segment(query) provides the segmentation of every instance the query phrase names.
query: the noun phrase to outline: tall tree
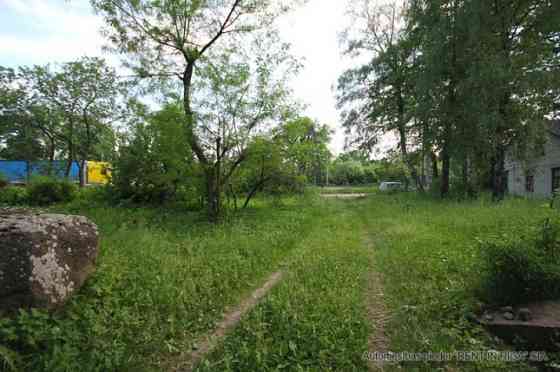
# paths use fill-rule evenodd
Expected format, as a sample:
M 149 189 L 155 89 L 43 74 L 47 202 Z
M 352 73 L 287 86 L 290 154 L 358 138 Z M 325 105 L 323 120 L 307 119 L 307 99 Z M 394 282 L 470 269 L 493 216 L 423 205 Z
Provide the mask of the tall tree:
M 339 93 L 338 102 L 340 107 L 347 108 L 343 114 L 343 125 L 351 132 L 355 132 L 359 145 L 363 148 L 370 148 L 377 144 L 380 137 L 389 132 L 396 132 L 402 158 L 419 189 L 423 191 L 423 185 L 416 167 L 409 153 L 410 142 L 414 137 L 417 146 L 418 138 L 418 126 L 412 115 L 415 102 L 413 93 L 411 76 L 414 66 L 414 50 L 406 35 L 406 21 L 407 1 L 386 2 L 380 4 L 373 0 L 357 0 L 351 3 L 350 12 L 354 16 L 353 27 L 346 31 L 347 54 L 358 56 L 365 54 L 370 60 L 366 65 L 346 71 L 340 78 L 338 87 Z
M 186 0 L 155 1 L 139 0 L 91 0 L 92 4 L 105 19 L 107 36 L 116 51 L 129 56 L 129 66 L 142 77 L 158 78 L 167 83 L 175 79 L 181 85 L 184 109 L 186 116 L 186 128 L 191 148 L 204 169 L 207 183 L 207 194 L 208 216 L 211 221 L 217 221 L 220 213 L 220 191 L 218 186 L 215 162 L 205 150 L 193 102 L 193 95 L 198 93 L 193 83 L 197 68 L 213 62 L 214 57 L 224 53 L 230 54 L 242 49 L 243 43 L 255 32 L 270 29 L 278 16 L 288 10 L 294 1 L 265 0 L 261 1 L 246 0 L 212 1 Z M 261 37 L 267 36 L 262 32 Z

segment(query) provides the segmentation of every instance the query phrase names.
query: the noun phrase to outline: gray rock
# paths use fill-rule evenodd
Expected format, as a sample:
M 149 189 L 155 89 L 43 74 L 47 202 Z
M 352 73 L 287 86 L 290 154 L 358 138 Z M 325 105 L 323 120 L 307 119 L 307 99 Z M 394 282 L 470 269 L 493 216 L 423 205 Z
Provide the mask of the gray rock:
M 508 313 L 513 313 L 513 309 L 512 306 L 505 306 L 500 309 L 500 312 L 505 313 L 510 312 Z
M 494 320 L 494 316 L 493 315 L 489 313 L 485 313 L 483 316 L 483 320 L 486 321 L 492 321 Z
M 511 312 L 505 312 L 503 315 L 504 319 L 509 320 L 514 320 L 515 318 L 514 314 Z
M 518 316 L 520 320 L 525 321 L 529 321 L 532 319 L 532 315 L 531 311 L 527 308 L 520 308 L 518 311 Z
M 52 309 L 60 306 L 80 287 L 95 268 L 95 263 L 98 253 L 98 237 L 97 226 L 84 217 L 52 214 L 42 214 L 29 211 L 0 210 L 0 311 L 12 311 L 19 308 L 36 307 Z

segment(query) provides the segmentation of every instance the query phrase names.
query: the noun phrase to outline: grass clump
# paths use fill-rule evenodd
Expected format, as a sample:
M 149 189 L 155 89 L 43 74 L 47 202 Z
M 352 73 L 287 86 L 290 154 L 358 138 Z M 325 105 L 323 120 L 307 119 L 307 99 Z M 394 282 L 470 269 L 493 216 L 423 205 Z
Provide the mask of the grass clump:
M 532 301 L 556 299 L 560 298 L 560 218 L 547 218 L 532 231 L 524 235 L 512 234 L 504 234 L 481 242 L 482 253 L 485 261 L 486 274 L 484 282 L 484 290 L 487 301 L 499 305 L 511 305 L 520 304 Z
M 0 205 L 16 206 L 23 205 L 28 203 L 28 192 L 25 187 L 9 186 L 8 187 L 0 188 Z
M 28 199 L 30 204 L 37 205 L 48 205 L 56 203 L 69 202 L 75 198 L 77 191 L 76 186 L 68 180 L 52 178 L 53 177 L 36 177 L 28 184 Z

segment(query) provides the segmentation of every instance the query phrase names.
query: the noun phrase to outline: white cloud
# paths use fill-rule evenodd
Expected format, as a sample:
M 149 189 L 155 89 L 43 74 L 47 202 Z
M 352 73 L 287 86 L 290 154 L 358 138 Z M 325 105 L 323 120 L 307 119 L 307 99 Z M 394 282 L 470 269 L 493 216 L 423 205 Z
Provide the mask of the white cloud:
M 293 85 L 296 95 L 309 105 L 306 114 L 329 125 L 336 131 L 330 149 L 336 153 L 342 152 L 344 144 L 344 133 L 339 124 L 339 114 L 336 109 L 336 104 L 334 88 L 339 75 L 349 66 L 348 61 L 343 60 L 338 42 L 338 35 L 347 24 L 348 20 L 345 16 L 346 1 L 338 0 L 311 0 L 303 7 L 297 10 L 280 23 L 280 29 L 282 37 L 292 44 L 294 54 L 305 57 L 305 67 Z
M 67 2 L 60 2 L 36 0 L 3 0 L 2 8 L 17 18 L 17 24 L 24 24 L 29 26 L 24 30 L 0 29 L 0 54 L 15 56 L 15 60 L 33 64 L 37 64 L 74 59 L 84 55 L 100 55 L 103 42 L 99 32 L 102 20 L 92 14 L 90 9 L 84 9 L 84 4 L 77 1 Z

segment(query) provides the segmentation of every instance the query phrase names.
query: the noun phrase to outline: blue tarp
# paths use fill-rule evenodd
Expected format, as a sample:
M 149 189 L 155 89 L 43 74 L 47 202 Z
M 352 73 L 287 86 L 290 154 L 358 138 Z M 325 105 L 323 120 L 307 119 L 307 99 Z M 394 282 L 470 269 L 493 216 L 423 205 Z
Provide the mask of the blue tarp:
M 0 173 L 7 177 L 9 182 L 26 182 L 29 174 L 30 176 L 41 175 L 47 175 L 50 161 L 29 162 L 25 161 L 12 161 L 0 160 Z M 64 178 L 65 174 L 66 166 L 67 165 L 65 161 L 54 161 L 51 166 L 53 175 L 60 178 Z M 72 164 L 70 175 L 70 179 L 74 181 L 78 181 L 79 169 L 78 164 L 75 160 Z

